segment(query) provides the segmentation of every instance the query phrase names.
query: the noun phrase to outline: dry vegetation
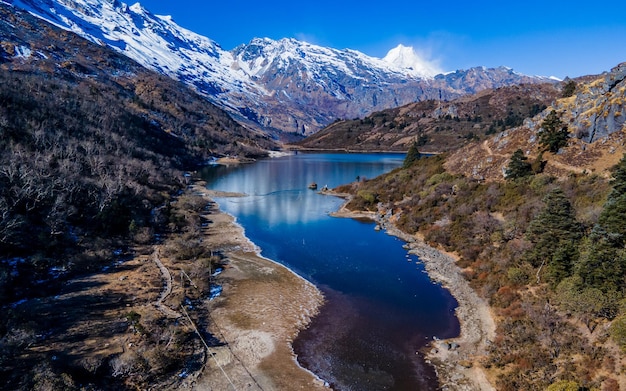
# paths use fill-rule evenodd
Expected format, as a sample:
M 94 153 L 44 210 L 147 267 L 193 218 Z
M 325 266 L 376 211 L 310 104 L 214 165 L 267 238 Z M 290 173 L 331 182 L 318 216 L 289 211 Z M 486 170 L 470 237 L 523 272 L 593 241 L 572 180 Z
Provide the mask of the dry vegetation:
M 108 257 L 110 261 L 94 264 L 94 271 L 71 278 L 59 277 L 64 283 L 49 295 L 42 295 L 4 308 L 3 336 L 0 342 L 1 379 L 4 389 L 70 390 L 75 389 L 144 389 L 149 386 L 176 388 L 194 379 L 205 364 L 207 353 L 193 326 L 181 313 L 181 306 L 203 330 L 209 325 L 207 299 L 210 294 L 211 275 L 220 264 L 222 257 L 200 241 L 208 202 L 201 197 L 185 194 L 170 204 L 169 220 L 163 241 L 153 245 L 137 245 Z M 158 262 L 172 273 L 173 284 L 159 267 Z M 208 333 L 203 338 L 211 344 L 220 343 Z M 194 244 L 193 252 L 189 251 L 188 239 Z
M 625 380 L 623 358 L 614 340 L 609 337 L 610 325 L 617 319 L 624 290 L 622 255 L 602 267 L 603 272 L 590 272 L 584 266 L 586 241 L 574 241 L 576 249 L 568 270 L 559 275 L 556 258 L 542 266 L 534 257 L 539 246 L 547 244 L 532 237 L 533 227 L 551 225 L 543 221 L 537 222 L 545 213 L 546 194 L 559 190 L 570 203 L 580 235 L 590 235 L 605 207 L 605 201 L 610 188 L 607 178 L 596 175 L 571 173 L 561 178 L 540 174 L 518 180 L 483 182 L 448 172 L 444 166 L 447 156 L 440 155 L 419 160 L 409 168 L 399 169 L 379 178 L 342 187 L 336 190 L 355 194 L 348 208 L 392 211 L 391 221 L 404 231 L 422 236 L 430 244 L 458 254 L 458 265 L 477 292 L 489 300 L 497 319 L 497 337 L 492 343 L 489 356 L 483 363 L 487 368 L 492 381 L 498 390 L 542 390 L 560 380 L 574 381 L 577 385 L 586 389 L 612 389 Z M 593 273 L 606 273 L 592 284 L 589 275 Z M 553 231 L 547 240 L 560 244 Z M 575 280 L 580 272 L 587 283 Z M 585 290 L 585 286 L 595 289 L 592 294 Z
M 524 118 L 531 117 L 545 109 L 559 94 L 559 86 L 552 84 L 527 85 L 504 87 L 493 90 L 486 90 L 476 94 L 445 102 L 431 100 L 409 104 L 401 107 L 373 113 L 364 118 L 344 121 L 338 121 L 295 145 L 299 148 L 312 149 L 371 151 L 406 151 L 412 143 L 416 141 L 422 152 L 441 152 L 455 150 L 474 140 L 481 140 L 490 135 L 521 125 Z
M 209 295 L 209 276 L 220 256 L 204 245 L 201 216 L 208 201 L 181 193 L 190 181 L 184 170 L 194 169 L 209 157 L 231 155 L 255 157 L 276 146 L 264 136 L 248 131 L 194 92 L 169 79 L 149 72 L 121 55 L 91 44 L 71 33 L 54 28 L 8 6 L 0 5 L 0 210 L 0 382 L 2 389 L 144 389 L 151 385 L 175 385 L 186 378 L 177 374 L 199 371 L 205 361 L 205 353 L 190 324 L 158 310 L 161 304 L 176 311 L 184 303 L 190 309 Z M 166 280 L 154 257 L 164 265 L 186 271 L 185 292 L 180 284 L 155 307 Z M 189 311 L 196 322 L 207 325 L 206 313 Z M 30 56 L 16 56 L 27 48 Z
M 497 337 L 492 341 L 489 355 L 482 363 L 497 390 L 625 389 L 626 385 L 624 353 L 626 349 L 626 256 L 624 249 L 626 210 L 625 185 L 626 153 L 622 115 L 626 64 L 621 64 L 604 75 L 563 82 L 559 97 L 545 111 L 523 121 L 523 125 L 504 130 L 483 140 L 474 141 L 448 154 L 418 159 L 419 153 L 408 153 L 404 168 L 370 181 L 361 181 L 336 190 L 354 194 L 348 208 L 378 211 L 403 231 L 423 238 L 432 245 L 458 254 L 457 264 L 478 293 L 489 301 L 498 322 Z M 413 138 L 414 145 L 419 145 L 419 138 Z

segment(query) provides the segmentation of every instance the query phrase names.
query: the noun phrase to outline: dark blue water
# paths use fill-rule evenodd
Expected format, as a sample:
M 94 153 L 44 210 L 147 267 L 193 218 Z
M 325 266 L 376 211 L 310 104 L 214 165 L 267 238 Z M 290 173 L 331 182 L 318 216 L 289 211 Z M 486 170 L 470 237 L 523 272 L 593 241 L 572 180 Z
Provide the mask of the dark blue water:
M 328 382 L 337 390 L 437 390 L 434 370 L 425 363 L 419 351 L 433 336 L 448 338 L 458 334 L 459 324 L 453 313 L 456 303 L 448 291 L 431 282 L 417 258 L 406 254 L 399 239 L 375 230 L 372 222 L 329 217 L 329 213 L 338 209 L 343 200 L 307 189 L 308 183 L 317 182 L 320 187 L 326 185 L 330 188 L 362 178 L 371 178 L 400 166 L 404 155 L 380 154 L 299 154 L 292 156 L 264 160 L 254 164 L 232 167 L 217 166 L 208 168 L 203 175 L 210 189 L 246 193 L 247 197 L 218 199 L 221 209 L 235 216 L 245 230 L 248 237 L 262 249 L 262 254 L 287 266 L 322 289 L 328 301 L 307 330 L 301 332 L 293 346 L 301 364 Z

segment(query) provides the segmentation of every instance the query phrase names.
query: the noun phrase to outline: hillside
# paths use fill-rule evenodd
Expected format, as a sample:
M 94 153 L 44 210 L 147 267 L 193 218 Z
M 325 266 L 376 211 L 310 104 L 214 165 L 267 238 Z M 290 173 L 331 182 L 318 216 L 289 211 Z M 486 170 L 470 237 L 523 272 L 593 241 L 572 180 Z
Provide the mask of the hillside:
M 194 170 L 211 158 L 229 155 L 244 158 L 262 157 L 277 145 L 266 137 L 242 127 L 225 113 L 180 83 L 149 70 L 110 49 L 103 48 L 6 5 L 0 5 L 0 221 L 0 389 L 131 389 L 170 380 L 188 366 L 200 365 L 203 349 L 190 328 L 182 329 L 147 300 L 158 297 L 162 285 L 160 269 L 151 266 L 153 261 L 176 262 L 198 278 L 197 291 L 187 296 L 208 295 L 210 272 L 221 257 L 207 248 L 202 240 L 199 214 L 204 213 L 207 202 L 182 194 L 189 182 L 188 170 Z M 148 256 L 157 242 L 163 246 L 163 252 Z M 171 336 L 171 348 L 161 346 L 164 336 Z M 131 343 L 140 352 L 122 355 Z
M 476 179 L 503 179 L 503 174 L 511 154 L 519 147 L 530 160 L 537 158 L 542 148 L 537 136 L 547 115 L 553 110 L 566 128 L 569 136 L 567 146 L 554 153 L 547 153 L 543 155 L 546 161 L 545 172 L 559 176 L 565 175 L 570 172 L 582 172 L 606 174 L 608 168 L 616 164 L 626 150 L 624 144 L 624 124 L 626 120 L 624 113 L 624 105 L 626 93 L 626 64 L 621 64 L 604 74 L 575 83 L 576 87 L 570 96 L 557 99 L 543 112 L 524 121 L 523 125 L 503 132 L 480 143 L 473 143 L 453 153 L 445 165 L 451 172 L 469 174 Z
M 226 114 L 177 82 L 149 71 L 120 55 L 90 43 L 72 33 L 57 29 L 31 16 L 2 5 L 0 9 L 3 18 L 0 24 L 0 67 L 2 82 L 2 172 L 5 206 L 10 210 L 2 214 L 12 221 L 28 221 L 32 212 L 42 207 L 41 216 L 46 216 L 53 205 L 75 199 L 86 207 L 98 209 L 92 214 L 103 216 L 119 195 L 128 192 L 132 195 L 151 194 L 160 187 L 181 186 L 180 170 L 193 168 L 211 158 L 228 154 L 253 157 L 266 155 L 266 150 L 277 146 L 266 137 L 243 128 Z M 22 236 L 5 232 L 3 238 Z M 51 182 L 50 177 L 60 178 L 60 183 Z M 33 205 L 28 204 L 31 198 L 40 200 Z M 13 225 L 4 223 L 3 232 Z
M 626 388 L 626 323 L 625 292 L 626 254 L 624 250 L 626 211 L 625 205 L 626 151 L 623 140 L 626 132 L 622 118 L 625 67 L 623 63 L 609 72 L 570 83 L 561 96 L 535 117 L 525 119 L 524 124 L 444 154 L 421 158 L 411 154 L 404 167 L 381 177 L 340 187 L 334 190 L 352 194 L 348 209 L 376 211 L 378 224 L 398 227 L 413 238 L 454 254 L 456 263 L 475 290 L 489 302 L 497 324 L 496 336 L 486 357 L 466 356 L 458 358 L 460 365 L 481 369 L 495 388 L 502 391 L 582 389 L 617 390 Z M 566 136 L 555 147 L 545 135 L 553 128 Z M 517 171 L 511 171 L 514 154 L 518 156 Z M 505 171 L 518 174 L 504 177 Z
M 530 84 L 488 89 L 474 94 L 448 101 L 431 100 L 409 104 L 404 106 L 373 113 L 360 119 L 337 121 L 311 136 L 294 144 L 298 147 L 306 149 L 316 149 L 364 151 L 373 150 L 396 151 L 405 151 L 416 141 L 422 152 L 441 152 L 455 150 L 475 140 L 482 140 L 491 135 L 521 125 L 524 118 L 531 117 L 545 109 L 560 93 L 560 86 L 552 83 L 547 84 Z

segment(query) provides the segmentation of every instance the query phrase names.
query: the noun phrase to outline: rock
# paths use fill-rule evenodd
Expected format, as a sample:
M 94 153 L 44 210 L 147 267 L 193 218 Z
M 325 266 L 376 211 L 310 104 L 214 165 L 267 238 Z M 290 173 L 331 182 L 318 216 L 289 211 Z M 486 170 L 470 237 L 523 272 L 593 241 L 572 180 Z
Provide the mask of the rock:
M 472 368 L 473 364 L 471 361 L 467 360 L 460 360 L 458 364 L 463 367 L 468 369 L 471 368 Z

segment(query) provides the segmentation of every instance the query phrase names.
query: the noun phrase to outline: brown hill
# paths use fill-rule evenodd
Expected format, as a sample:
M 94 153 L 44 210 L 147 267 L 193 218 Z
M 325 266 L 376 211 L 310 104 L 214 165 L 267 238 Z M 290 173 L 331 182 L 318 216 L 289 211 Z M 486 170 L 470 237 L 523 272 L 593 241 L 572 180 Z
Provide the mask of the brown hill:
M 92 44 L 2 3 L 0 9 L 0 227 L 0 387 L 4 390 L 148 389 L 183 381 L 182 373 L 197 372 L 205 361 L 205 350 L 189 325 L 183 327 L 161 303 L 167 298 L 175 309 L 186 299 L 205 302 L 210 290 L 210 272 L 220 258 L 204 239 L 200 214 L 204 212 L 208 201 L 179 196 L 188 185 L 189 175 L 182 171 L 194 169 L 209 157 L 226 155 L 261 156 L 277 145 L 266 137 L 248 130 L 182 84 L 148 70 L 110 50 Z M 199 283 L 192 293 L 171 291 L 171 276 L 160 262 L 182 268 Z M 197 324 L 204 325 L 208 322 L 189 309 Z
M 295 144 L 299 147 L 309 149 L 339 149 L 363 151 L 370 150 L 406 151 L 415 140 L 423 152 L 440 152 L 458 149 L 474 140 L 482 140 L 490 135 L 522 124 L 524 118 L 531 117 L 542 111 L 560 94 L 561 85 L 545 84 L 520 85 L 487 90 L 447 102 L 432 100 L 408 104 L 404 106 L 374 113 L 362 119 L 335 122 L 319 132 Z

